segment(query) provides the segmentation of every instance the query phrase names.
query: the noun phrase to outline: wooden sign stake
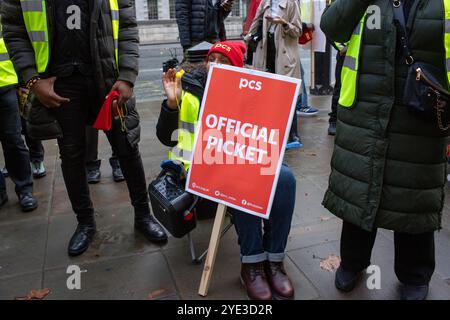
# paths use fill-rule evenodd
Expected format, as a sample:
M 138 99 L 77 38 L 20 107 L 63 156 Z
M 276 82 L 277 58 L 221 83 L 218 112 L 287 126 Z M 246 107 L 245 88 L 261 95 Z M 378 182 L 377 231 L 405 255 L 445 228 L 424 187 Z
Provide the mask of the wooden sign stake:
M 199 289 L 198 294 L 201 296 L 205 297 L 208 293 L 211 278 L 214 266 L 218 248 L 221 235 L 221 231 L 224 221 L 225 216 L 227 211 L 227 206 L 223 204 L 218 204 L 216 214 L 209 244 L 208 251 L 205 261 L 203 272 Z

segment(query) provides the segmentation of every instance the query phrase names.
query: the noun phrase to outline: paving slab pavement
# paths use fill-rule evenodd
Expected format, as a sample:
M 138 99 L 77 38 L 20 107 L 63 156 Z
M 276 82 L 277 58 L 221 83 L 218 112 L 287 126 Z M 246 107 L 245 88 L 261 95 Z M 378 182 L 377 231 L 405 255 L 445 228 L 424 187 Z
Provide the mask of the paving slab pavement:
M 45 164 L 48 172 L 47 177 L 35 181 L 35 193 L 41 206 L 32 213 L 22 213 L 19 209 L 11 181 L 7 178 L 7 187 L 10 200 L 0 211 L 0 299 L 11 299 L 26 295 L 33 289 L 48 288 L 52 291 L 46 299 L 247 299 L 239 281 L 239 249 L 234 229 L 229 230 L 221 241 L 216 264 L 208 297 L 202 298 L 196 294 L 203 266 L 192 264 L 187 239 L 170 238 L 168 243 L 161 246 L 148 243 L 141 235 L 135 234 L 133 226 L 133 211 L 130 205 L 126 184 L 113 182 L 108 161 L 111 151 L 105 136 L 100 133 L 99 156 L 102 160 L 102 180 L 99 184 L 90 186 L 96 213 L 98 232 L 88 251 L 80 257 L 72 258 L 67 256 L 67 244 L 76 224 L 63 182 L 57 148 L 55 141 L 44 141 L 46 152 Z M 381 290 L 370 290 L 364 285 L 370 275 L 365 275 L 359 286 L 351 294 L 343 294 L 334 289 L 334 273 L 320 268 L 320 261 L 333 254 L 338 256 L 341 221 L 322 208 L 321 201 L 328 184 L 329 165 L 333 146 L 333 138 L 327 135 L 328 117 L 330 97 L 311 97 L 311 104 L 319 108 L 318 117 L 299 119 L 299 127 L 304 148 L 286 151 L 285 161 L 293 170 L 297 178 L 296 208 L 287 247 L 286 268 L 295 285 L 297 299 L 398 299 L 398 282 L 393 271 L 393 251 L 392 232 L 380 229 L 371 261 L 382 269 Z M 159 162 L 167 157 L 167 149 L 156 139 L 155 128 L 161 104 L 157 101 L 139 103 L 142 129 L 141 150 L 148 183 L 159 173 Z M 448 195 L 444 208 L 443 230 L 436 235 L 437 264 L 430 291 L 430 299 L 450 299 L 450 199 Z M 207 247 L 212 226 L 212 220 L 202 220 L 192 235 L 197 251 L 201 252 Z M 82 273 L 81 290 L 69 290 L 66 283 L 69 276 L 66 272 L 69 265 L 76 265 L 87 272 Z

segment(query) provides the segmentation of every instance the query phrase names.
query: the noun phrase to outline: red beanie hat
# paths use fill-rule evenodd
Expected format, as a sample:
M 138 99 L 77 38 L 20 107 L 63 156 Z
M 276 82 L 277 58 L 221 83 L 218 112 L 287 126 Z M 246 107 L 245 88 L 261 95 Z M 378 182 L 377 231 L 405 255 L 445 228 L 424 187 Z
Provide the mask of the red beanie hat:
M 228 58 L 233 66 L 242 67 L 244 66 L 244 55 L 246 51 L 246 47 L 243 42 L 233 41 L 222 41 L 224 42 L 219 42 L 213 45 L 209 51 L 207 55 L 207 59 L 211 54 L 215 52 L 220 53 Z

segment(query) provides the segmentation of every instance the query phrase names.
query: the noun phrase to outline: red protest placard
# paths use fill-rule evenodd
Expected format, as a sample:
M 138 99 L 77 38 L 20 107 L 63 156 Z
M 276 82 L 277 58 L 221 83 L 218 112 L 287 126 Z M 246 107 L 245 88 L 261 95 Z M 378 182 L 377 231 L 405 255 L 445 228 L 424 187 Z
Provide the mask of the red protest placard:
M 263 218 L 269 218 L 270 211 L 287 140 L 295 109 L 295 105 L 301 80 L 258 71 L 223 65 L 211 65 L 198 123 L 192 157 L 186 185 L 187 191 L 211 200 Z

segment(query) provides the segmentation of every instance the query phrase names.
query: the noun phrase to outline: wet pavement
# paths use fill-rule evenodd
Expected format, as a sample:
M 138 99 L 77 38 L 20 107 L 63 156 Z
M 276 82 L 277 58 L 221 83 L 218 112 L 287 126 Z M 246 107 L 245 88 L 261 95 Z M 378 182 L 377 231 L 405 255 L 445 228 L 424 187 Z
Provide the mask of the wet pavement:
M 46 141 L 44 145 L 46 150 L 45 163 L 48 173 L 46 177 L 35 181 L 35 194 L 41 204 L 35 212 L 23 213 L 19 210 L 11 181 L 7 179 L 9 201 L 0 211 L 0 299 L 12 299 L 25 296 L 32 290 L 48 288 L 51 292 L 45 299 L 247 299 L 239 280 L 240 264 L 236 233 L 232 228 L 221 240 L 208 297 L 202 298 L 197 293 L 203 266 L 192 264 L 187 238 L 177 239 L 171 237 L 166 245 L 160 246 L 149 243 L 133 230 L 133 211 L 130 205 L 125 183 L 114 183 L 108 161 L 111 152 L 105 136 L 100 134 L 99 154 L 102 159 L 102 179 L 99 184 L 90 186 L 93 201 L 95 206 L 98 232 L 89 250 L 80 257 L 70 258 L 67 254 L 67 245 L 76 225 L 64 185 L 55 141 Z M 398 283 L 393 268 L 394 253 L 392 231 L 379 230 L 371 262 L 381 268 L 381 289 L 367 289 L 366 281 L 370 275 L 366 275 L 352 293 L 346 294 L 340 293 L 334 286 L 334 272 L 321 268 L 321 262 L 332 255 L 339 256 L 339 241 L 341 222 L 320 205 L 328 182 L 329 166 L 333 144 L 333 137 L 327 135 L 330 96 L 324 97 L 311 97 L 311 104 L 321 109 L 317 117 L 301 118 L 299 127 L 304 148 L 287 151 L 285 161 L 293 170 L 297 178 L 296 208 L 287 248 L 286 269 L 295 284 L 295 299 L 398 299 Z M 160 105 L 159 101 L 139 103 L 139 107 L 142 123 L 142 138 L 140 146 L 148 183 L 159 173 L 159 163 L 167 156 L 167 149 L 160 144 L 155 135 L 155 127 Z M 447 197 L 444 212 L 443 230 L 436 234 L 436 270 L 431 283 L 429 299 L 450 299 L 450 198 Z M 193 233 L 194 244 L 199 252 L 207 248 L 213 220 L 201 220 Z M 68 277 L 67 268 L 72 265 L 79 266 L 81 271 L 81 289 L 69 290 L 67 286 Z

